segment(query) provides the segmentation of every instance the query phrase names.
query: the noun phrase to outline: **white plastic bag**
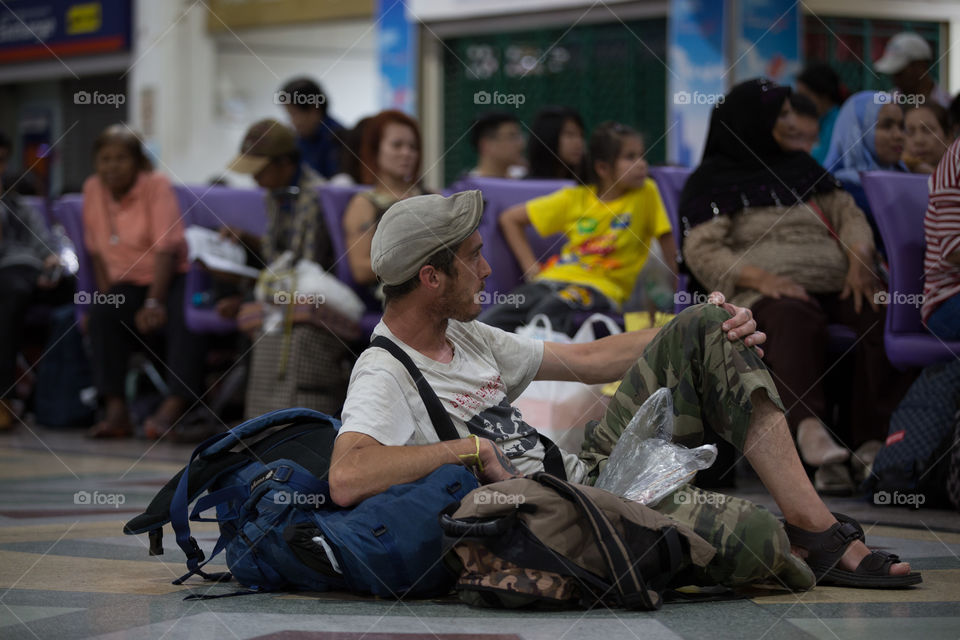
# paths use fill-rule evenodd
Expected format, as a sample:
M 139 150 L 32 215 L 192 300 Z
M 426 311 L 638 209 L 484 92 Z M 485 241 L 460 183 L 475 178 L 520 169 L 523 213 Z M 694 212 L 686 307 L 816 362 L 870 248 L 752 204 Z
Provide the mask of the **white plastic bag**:
M 613 450 L 605 468 L 600 475 L 595 486 L 629 499 L 651 506 L 684 484 L 692 480 L 697 471 L 708 468 L 716 460 L 717 450 L 714 445 L 705 445 L 692 449 L 670 442 L 673 435 L 673 414 L 672 395 L 668 389 L 662 387 L 652 394 L 637 411 L 624 431 Z
M 530 384 L 513 405 L 519 409 L 525 421 L 566 451 L 573 453 L 580 452 L 583 442 L 585 425 L 588 421 L 601 419 L 606 409 L 608 398 L 602 394 L 603 385 L 587 385 L 579 382 L 561 381 L 535 381 Z M 596 322 L 604 324 L 611 335 L 622 332 L 620 328 L 610 317 L 598 313 L 589 317 L 572 338 L 554 330 L 548 318 L 542 314 L 535 316 L 528 325 L 517 328 L 515 333 L 540 340 L 567 343 L 578 343 L 591 342 L 596 339 L 594 328 Z
M 365 309 L 364 303 L 355 292 L 333 275 L 327 272 L 317 263 L 303 259 L 294 266 L 292 262 L 293 254 L 288 250 L 262 271 L 255 290 L 255 296 L 258 301 L 274 304 L 326 304 L 344 316 L 355 322 L 359 321 Z
M 216 231 L 195 225 L 191 225 L 184 231 L 188 249 L 188 259 L 191 263 L 196 260 L 206 265 L 210 270 L 244 276 L 250 278 L 258 278 L 258 270 L 245 264 L 246 257 L 245 250 L 240 244 L 224 238 Z

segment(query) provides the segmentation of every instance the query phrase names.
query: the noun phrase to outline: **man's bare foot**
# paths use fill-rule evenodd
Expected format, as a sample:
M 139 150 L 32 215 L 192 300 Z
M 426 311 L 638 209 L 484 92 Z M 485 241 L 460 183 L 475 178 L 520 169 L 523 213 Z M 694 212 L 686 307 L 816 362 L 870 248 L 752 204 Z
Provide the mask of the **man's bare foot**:
M 821 422 L 815 418 L 809 418 L 800 422 L 797 429 L 797 449 L 803 461 L 812 466 L 819 466 L 826 464 L 846 461 L 850 457 L 850 452 L 836 443 Z

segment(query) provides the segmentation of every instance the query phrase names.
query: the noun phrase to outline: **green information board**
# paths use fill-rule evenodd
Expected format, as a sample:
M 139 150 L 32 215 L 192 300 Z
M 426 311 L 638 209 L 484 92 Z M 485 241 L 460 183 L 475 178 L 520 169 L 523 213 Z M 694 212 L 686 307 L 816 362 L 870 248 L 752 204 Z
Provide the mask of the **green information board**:
M 443 163 L 445 182 L 450 183 L 475 165 L 476 157 L 470 142 L 469 130 L 476 115 L 493 108 L 516 112 L 527 134 L 536 112 L 546 105 L 560 105 L 575 108 L 582 114 L 588 131 L 604 120 L 615 120 L 634 127 L 644 134 L 647 145 L 647 159 L 652 164 L 662 164 L 666 156 L 665 124 L 666 120 L 666 18 L 629 21 L 460 37 L 444 40 L 444 92 Z

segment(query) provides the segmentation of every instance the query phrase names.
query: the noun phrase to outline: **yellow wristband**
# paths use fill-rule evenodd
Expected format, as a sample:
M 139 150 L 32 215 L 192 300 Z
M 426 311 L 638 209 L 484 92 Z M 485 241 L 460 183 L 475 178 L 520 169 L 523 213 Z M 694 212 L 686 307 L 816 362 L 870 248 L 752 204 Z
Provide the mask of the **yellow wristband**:
M 457 456 L 465 467 L 475 467 L 479 472 L 483 472 L 483 467 L 479 453 L 480 453 L 480 447 L 478 435 L 472 434 L 468 438 L 474 439 L 476 447 L 475 452 L 468 454 L 461 454 Z

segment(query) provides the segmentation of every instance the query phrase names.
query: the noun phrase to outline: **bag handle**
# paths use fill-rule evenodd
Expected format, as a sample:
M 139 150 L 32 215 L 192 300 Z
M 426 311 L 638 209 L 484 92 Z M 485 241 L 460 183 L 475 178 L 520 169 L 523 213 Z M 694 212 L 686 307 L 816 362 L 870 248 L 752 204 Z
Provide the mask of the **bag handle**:
M 571 484 L 545 473 L 535 473 L 531 478 L 574 503 L 580 512 L 587 518 L 611 575 L 612 582 L 616 589 L 621 606 L 628 609 L 640 608 L 650 610 L 658 609 L 661 604 L 659 596 L 655 602 L 650 596 L 642 575 L 637 570 L 629 549 L 603 512 L 581 491 Z
M 571 340 L 568 335 L 555 333 L 551 320 L 546 314 L 538 313 L 533 316 L 530 321 L 521 327 L 517 328 L 516 332 L 520 335 L 546 341 L 558 341 L 562 342 Z
M 585 320 L 572 338 L 572 342 L 576 343 L 593 342 L 596 338 L 593 329 L 594 323 L 599 322 L 605 325 L 610 335 L 616 335 L 622 333 L 620 326 L 610 317 L 602 313 L 594 313 Z

